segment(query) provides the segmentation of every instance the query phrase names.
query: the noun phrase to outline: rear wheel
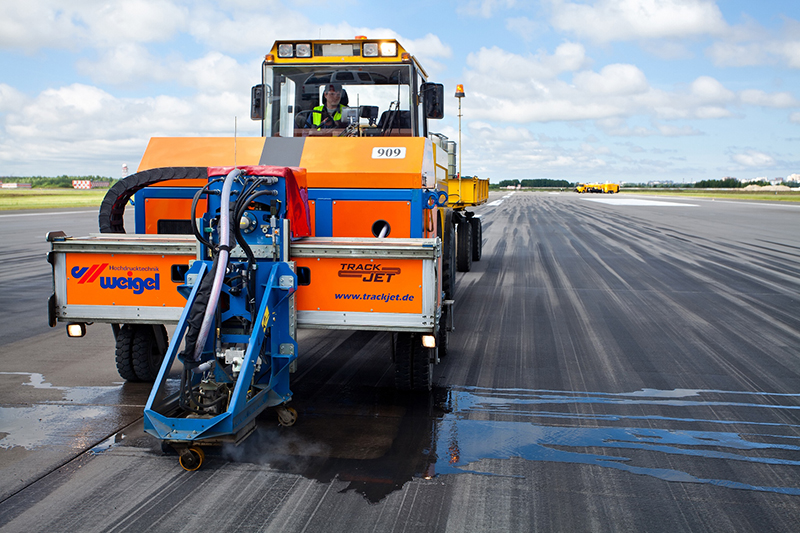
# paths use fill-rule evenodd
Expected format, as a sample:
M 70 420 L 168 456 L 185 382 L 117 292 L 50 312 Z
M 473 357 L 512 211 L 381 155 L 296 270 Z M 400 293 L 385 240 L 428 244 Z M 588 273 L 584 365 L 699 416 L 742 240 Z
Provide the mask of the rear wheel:
M 473 217 L 469 219 L 469 221 L 472 227 L 472 261 L 480 261 L 482 254 L 482 227 L 481 218 Z
M 472 244 L 472 226 L 468 220 L 464 220 L 458 224 L 457 233 L 457 268 L 459 272 L 468 272 L 471 270 L 473 253 Z
M 432 390 L 432 373 L 433 365 L 431 349 L 423 347 L 418 333 L 399 332 L 397 336 L 395 346 L 395 385 L 398 390 Z

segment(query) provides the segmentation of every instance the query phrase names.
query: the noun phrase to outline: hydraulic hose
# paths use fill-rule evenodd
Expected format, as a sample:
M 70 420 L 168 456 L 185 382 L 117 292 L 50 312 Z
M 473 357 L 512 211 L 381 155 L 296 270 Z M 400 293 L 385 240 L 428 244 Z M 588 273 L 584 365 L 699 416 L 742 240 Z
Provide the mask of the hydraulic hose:
M 199 333 L 193 356 L 193 362 L 199 362 L 203 351 L 219 299 L 228 263 L 230 250 L 230 200 L 232 185 L 235 179 L 244 173 L 241 169 L 234 169 L 226 177 L 223 184 L 220 201 L 220 220 L 218 228 L 219 238 L 219 253 L 217 259 L 217 266 L 214 276 L 212 288 Z M 195 368 L 196 373 L 205 372 L 212 366 L 207 363 Z

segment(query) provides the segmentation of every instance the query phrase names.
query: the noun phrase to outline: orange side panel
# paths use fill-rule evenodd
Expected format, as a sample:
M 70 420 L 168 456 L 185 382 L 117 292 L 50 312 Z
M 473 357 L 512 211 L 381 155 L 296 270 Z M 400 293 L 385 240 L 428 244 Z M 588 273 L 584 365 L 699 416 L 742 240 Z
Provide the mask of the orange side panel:
M 404 201 L 348 201 L 338 200 L 333 202 L 332 209 L 332 236 L 337 237 L 376 237 L 372 231 L 373 224 L 380 220 L 388 222 L 390 226 L 390 232 L 386 237 L 395 238 L 410 238 L 410 202 Z
M 231 137 L 220 138 L 216 137 L 191 137 L 165 138 L 153 137 L 150 141 L 138 168 L 138 171 L 164 167 L 197 167 L 247 165 L 258 165 L 264 145 L 264 137 L 240 137 L 235 139 Z M 201 187 L 205 185 L 207 180 L 181 180 L 162 182 L 156 186 L 176 186 Z
M 133 306 L 184 307 L 187 301 L 177 291 L 178 283 L 171 282 L 171 265 L 188 265 L 196 256 L 117 254 L 104 254 L 76 253 L 66 255 L 67 288 L 67 305 L 110 305 Z M 75 276 L 73 269 L 81 275 Z
M 191 211 L 192 199 L 145 198 L 145 233 L 150 234 L 154 234 L 158 233 L 157 226 L 158 221 L 163 219 L 174 220 L 191 220 Z M 196 214 L 199 217 L 206 213 L 207 207 L 207 199 L 203 198 L 198 203 Z
M 307 137 L 305 142 L 299 166 L 308 170 L 308 187 L 313 188 L 420 188 L 425 138 L 401 138 L 397 137 L 377 138 L 321 138 Z M 373 149 L 377 147 L 394 147 L 405 148 L 405 157 L 401 159 L 387 159 L 373 158 Z
M 296 262 L 298 267 L 309 267 L 310 273 L 311 285 L 299 287 L 296 293 L 296 305 L 298 310 L 348 312 L 422 313 L 422 260 L 381 260 L 325 258 L 297 258 Z

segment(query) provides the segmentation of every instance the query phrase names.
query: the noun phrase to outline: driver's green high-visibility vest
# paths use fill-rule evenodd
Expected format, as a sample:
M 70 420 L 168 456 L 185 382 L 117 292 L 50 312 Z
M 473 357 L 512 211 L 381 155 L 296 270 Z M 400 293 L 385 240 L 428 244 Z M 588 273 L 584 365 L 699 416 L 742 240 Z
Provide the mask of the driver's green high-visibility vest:
M 314 108 L 312 112 L 312 123 L 314 127 L 319 128 L 321 127 L 323 110 L 325 109 L 325 105 L 321 105 Z M 332 117 L 333 121 L 339 122 L 342 117 L 341 111 L 343 107 L 341 103 Z

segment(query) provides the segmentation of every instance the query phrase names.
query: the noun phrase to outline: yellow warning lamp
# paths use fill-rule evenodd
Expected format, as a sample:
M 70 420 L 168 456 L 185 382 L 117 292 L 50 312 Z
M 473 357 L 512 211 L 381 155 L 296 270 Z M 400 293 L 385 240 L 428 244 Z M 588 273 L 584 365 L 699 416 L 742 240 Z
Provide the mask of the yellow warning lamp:
M 465 97 L 464 88 L 463 89 L 463 84 L 458 84 L 456 87 L 455 97 L 457 98 L 461 98 Z

